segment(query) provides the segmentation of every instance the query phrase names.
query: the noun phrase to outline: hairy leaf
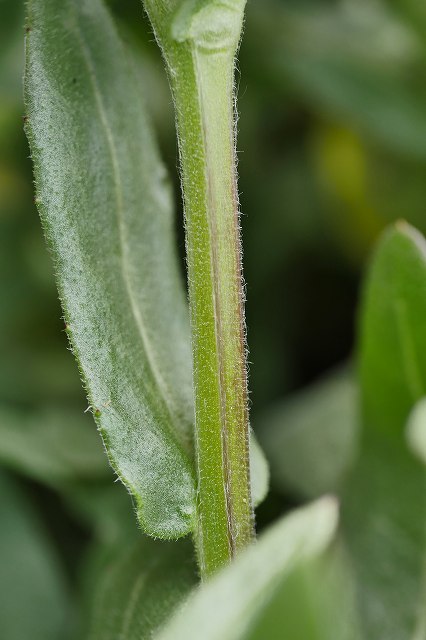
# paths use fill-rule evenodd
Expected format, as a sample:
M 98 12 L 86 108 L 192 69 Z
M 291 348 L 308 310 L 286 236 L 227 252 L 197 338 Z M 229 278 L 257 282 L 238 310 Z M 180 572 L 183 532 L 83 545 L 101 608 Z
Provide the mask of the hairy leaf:
M 361 323 L 360 350 L 360 369 L 363 424 L 359 461 L 343 497 L 343 529 L 358 584 L 357 594 L 366 637 L 372 640 L 388 640 L 414 637 L 423 607 L 423 561 L 426 543 L 426 491 L 424 466 L 409 452 L 406 441 L 406 421 L 415 402 L 425 394 L 426 368 L 426 333 L 424 320 L 426 316 L 426 242 L 418 232 L 404 223 L 399 224 L 386 233 L 374 256 L 364 295 Z
M 70 615 L 65 578 L 60 565 L 48 538 L 31 503 L 12 479 L 2 471 L 0 475 L 0 558 L 1 572 L 0 595 L 0 621 L 1 637 L 5 640 L 22 640 L 28 638 L 35 640 L 53 640 L 70 638 Z
M 318 625 L 313 621 L 312 633 L 303 636 L 291 634 L 295 629 L 287 620 L 295 601 L 292 597 L 298 578 L 298 571 L 309 561 L 321 555 L 330 544 L 337 524 L 337 511 L 335 502 L 327 497 L 315 504 L 295 512 L 280 521 L 261 537 L 258 543 L 244 551 L 234 562 L 197 590 L 177 613 L 159 636 L 163 640 L 189 640 L 201 637 L 205 640 L 231 640 L 245 638 L 303 638 L 307 640 L 334 636 L 319 633 Z M 275 619 L 275 635 L 264 634 L 269 627 L 269 615 L 263 616 L 267 611 L 272 612 L 272 606 L 278 604 L 273 613 L 279 617 Z M 299 620 L 296 630 L 309 630 L 303 621 Z
M 147 640 L 153 637 L 154 632 L 167 618 L 197 582 L 197 571 L 193 549 L 189 541 L 175 543 L 155 541 L 143 538 L 129 547 L 117 547 L 104 558 L 92 581 L 93 593 L 91 597 L 90 619 L 87 640 L 116 640 L 120 638 L 127 640 Z
M 193 526 L 195 494 L 191 442 L 193 412 L 187 311 L 175 254 L 172 210 L 168 183 L 145 113 L 142 93 L 129 51 L 125 49 L 101 0 L 31 0 L 29 4 L 26 83 L 27 129 L 35 170 L 38 207 L 55 263 L 58 285 L 71 342 L 88 392 L 89 401 L 102 434 L 113 467 L 136 499 L 139 519 L 145 531 L 161 538 L 176 538 L 187 533 Z
M 272 481 L 276 487 L 285 491 L 293 491 L 306 497 L 316 497 L 326 492 L 338 490 L 347 474 L 356 454 L 358 428 L 357 403 L 357 390 L 351 375 L 345 371 L 328 376 L 306 389 L 292 396 L 270 410 L 258 420 L 259 434 L 271 465 Z

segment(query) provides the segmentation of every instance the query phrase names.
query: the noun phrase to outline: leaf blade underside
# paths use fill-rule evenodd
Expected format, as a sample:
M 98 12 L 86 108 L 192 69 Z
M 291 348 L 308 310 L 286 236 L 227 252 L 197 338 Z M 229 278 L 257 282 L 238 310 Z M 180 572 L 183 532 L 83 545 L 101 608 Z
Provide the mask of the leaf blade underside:
M 139 520 L 145 532 L 161 538 L 177 538 L 192 530 L 195 505 L 195 484 L 192 457 L 192 431 L 193 411 L 189 325 L 174 243 L 172 207 L 167 178 L 146 118 L 142 97 L 129 52 L 125 49 L 101 0 L 55 0 L 51 2 L 33 0 L 29 5 L 26 81 L 27 132 L 35 168 L 37 201 L 45 232 L 54 258 L 57 281 L 71 343 L 79 365 L 93 411 L 115 471 L 135 498 Z

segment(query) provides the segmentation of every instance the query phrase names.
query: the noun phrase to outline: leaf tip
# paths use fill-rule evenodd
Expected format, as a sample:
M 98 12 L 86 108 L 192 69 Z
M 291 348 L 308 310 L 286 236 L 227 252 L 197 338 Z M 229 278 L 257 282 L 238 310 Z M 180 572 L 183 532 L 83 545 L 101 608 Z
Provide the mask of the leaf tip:
M 420 231 L 410 224 L 404 219 L 400 219 L 395 222 L 393 227 L 394 235 L 404 236 L 412 241 L 424 251 L 426 250 L 426 244 L 425 239 L 423 235 Z

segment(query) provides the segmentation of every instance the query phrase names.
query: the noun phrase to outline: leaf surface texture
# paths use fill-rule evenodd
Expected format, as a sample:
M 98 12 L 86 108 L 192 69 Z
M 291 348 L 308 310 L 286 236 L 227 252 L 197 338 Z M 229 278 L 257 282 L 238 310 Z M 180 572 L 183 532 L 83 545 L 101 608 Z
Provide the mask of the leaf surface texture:
M 124 47 L 101 0 L 32 0 L 29 4 L 26 81 L 27 130 L 35 168 L 37 200 L 46 235 L 52 251 L 67 328 L 95 416 L 113 466 L 136 500 L 139 519 L 145 531 L 161 538 L 177 538 L 192 529 L 195 497 L 191 439 L 193 415 L 189 324 L 175 250 L 170 189 L 145 112 L 143 97 L 130 50 Z

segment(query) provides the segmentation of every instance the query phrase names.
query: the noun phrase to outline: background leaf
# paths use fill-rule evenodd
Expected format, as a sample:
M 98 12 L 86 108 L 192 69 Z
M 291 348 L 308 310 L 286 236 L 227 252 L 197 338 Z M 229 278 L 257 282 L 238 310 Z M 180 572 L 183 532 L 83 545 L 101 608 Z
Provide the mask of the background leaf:
M 262 503 L 268 493 L 269 485 L 269 464 L 252 430 L 250 433 L 250 446 L 249 450 L 250 454 L 250 477 L 252 502 L 255 507 Z
M 53 255 L 68 330 L 88 391 L 91 406 L 99 424 L 113 466 L 137 501 L 138 515 L 144 530 L 159 537 L 180 537 L 192 528 L 195 496 L 191 449 L 192 401 L 188 317 L 176 261 L 170 196 L 165 174 L 148 125 L 141 94 L 129 54 L 120 41 L 111 20 L 100 0 L 32 0 L 29 4 L 26 83 L 27 127 L 35 169 L 39 209 Z
M 280 640 L 284 637 L 299 640 L 357 640 L 361 638 L 354 604 L 353 587 L 345 556 L 338 547 L 333 546 L 320 556 L 304 560 L 296 565 L 287 578 L 279 587 L 273 597 L 269 600 L 245 637 L 249 640 L 261 640 L 266 637 L 270 640 Z
M 407 427 L 406 431 L 407 435 L 407 440 L 410 450 L 420 458 L 425 465 L 426 463 L 426 398 L 423 398 L 418 401 L 411 412 L 407 423 Z
M 271 466 L 272 481 L 275 487 L 285 492 L 292 492 L 309 498 L 316 497 L 324 493 L 339 490 L 356 456 L 358 429 L 357 400 L 357 391 L 352 372 L 340 371 L 331 374 L 314 384 L 273 407 L 258 418 L 257 424 L 260 437 Z
M 287 627 L 286 605 L 296 602 L 291 598 L 298 582 L 297 572 L 309 561 L 320 556 L 330 544 L 337 524 L 336 502 L 327 498 L 319 502 L 291 514 L 277 523 L 259 539 L 258 543 L 244 551 L 238 559 L 193 593 L 181 610 L 177 612 L 159 636 L 163 640 L 188 640 L 201 637 L 205 640 L 227 640 L 245 638 L 276 638 L 285 636 L 285 631 L 291 630 L 291 624 Z M 268 624 L 268 617 L 263 615 L 274 604 L 280 613 L 279 620 L 275 620 L 273 635 L 265 635 L 265 630 L 271 628 Z M 302 637 L 306 640 L 336 636 L 329 635 L 330 628 L 320 636 L 318 632 L 319 619 L 317 617 L 308 636 L 288 635 L 293 638 Z M 309 626 L 299 619 L 299 629 L 309 630 Z M 292 587 L 287 583 L 289 579 L 294 582 Z
M 426 244 L 422 235 L 405 223 L 401 222 L 385 235 L 375 254 L 366 288 L 362 318 L 360 342 L 360 376 L 364 417 L 369 424 L 369 429 L 383 432 L 386 436 L 400 438 L 403 426 L 413 405 L 426 393 L 426 359 L 422 357 L 426 350 L 426 333 L 423 327 L 423 320 L 426 309 Z
M 72 620 L 65 577 L 49 538 L 44 530 L 32 505 L 12 478 L 1 471 L 0 478 L 0 559 L 2 588 L 0 602 L 0 625 L 2 637 L 6 640 L 23 640 L 29 638 L 36 640 L 55 640 L 71 638 Z
M 426 308 L 426 242 L 416 230 L 404 223 L 400 223 L 385 234 L 375 253 L 367 280 L 362 309 L 359 359 L 363 426 L 359 460 L 343 496 L 342 506 L 343 530 L 357 581 L 357 595 L 366 637 L 373 640 L 414 636 L 423 608 L 423 560 L 426 542 L 426 499 L 424 466 L 407 450 L 405 425 L 411 408 L 424 393 L 426 333 L 424 327 Z
M 197 571 L 194 552 L 190 541 L 167 543 L 149 540 L 145 537 L 128 546 L 116 546 L 106 554 L 91 581 L 86 586 L 86 590 L 90 589 L 90 608 L 87 640 L 116 640 L 120 638 L 127 640 L 143 640 L 152 638 L 155 631 L 167 618 L 197 582 Z
M 67 411 L 62 408 L 46 407 L 37 411 L 24 411 L 2 406 L 0 410 L 0 462 L 54 488 L 61 488 L 74 482 L 97 481 L 112 477 L 103 451 L 89 415 L 80 415 L 74 410 Z
M 18 79 L 21 72 L 22 53 L 22 38 L 18 36 L 24 16 L 23 3 L 18 2 L 10 3 L 2 0 L 0 9 L 2 18 L 0 28 L 0 58 L 1 62 L 0 73 L 0 83 L 2 99 L 2 105 L 0 111 L 0 124 L 3 118 L 4 111 L 11 107 L 22 91 L 19 86 Z
M 349 0 L 345 5 L 315 4 L 309 12 L 304 5 L 267 3 L 266 8 L 251 12 L 257 36 L 266 45 L 259 50 L 267 80 L 286 86 L 287 82 L 308 104 L 316 100 L 319 111 L 340 120 L 344 120 L 394 151 L 425 159 L 425 149 L 421 142 L 426 132 L 425 104 L 426 96 L 417 83 L 416 71 L 425 65 L 425 50 L 417 35 L 391 12 L 387 2 L 370 3 L 357 0 Z M 279 77 L 285 75 L 286 83 Z

